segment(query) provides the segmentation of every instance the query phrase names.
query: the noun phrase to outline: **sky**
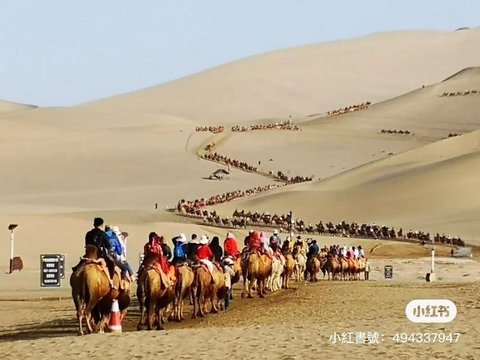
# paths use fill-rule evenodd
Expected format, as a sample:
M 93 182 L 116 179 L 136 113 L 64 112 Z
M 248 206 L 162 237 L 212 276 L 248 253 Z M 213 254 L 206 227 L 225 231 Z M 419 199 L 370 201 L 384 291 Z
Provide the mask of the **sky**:
M 422 0 L 416 1 L 394 0 L 337 0 L 333 1 L 313 0 L 174 0 L 70 0 L 3 0 L 0 4 L 0 99 L 43 106 L 69 106 L 153 86 L 236 60 L 262 53 L 291 47 L 362 36 L 377 32 L 420 29 L 452 31 L 460 27 L 479 27 L 480 0 Z

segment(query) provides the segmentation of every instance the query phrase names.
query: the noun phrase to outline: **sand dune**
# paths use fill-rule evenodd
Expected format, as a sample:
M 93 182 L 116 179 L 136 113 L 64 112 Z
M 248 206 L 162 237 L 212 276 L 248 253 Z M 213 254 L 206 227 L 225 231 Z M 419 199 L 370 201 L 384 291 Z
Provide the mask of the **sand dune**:
M 32 105 L 22 104 L 17 103 L 1 100 L 0 100 L 0 113 L 5 112 L 10 112 L 26 110 L 38 108 L 34 105 Z
M 335 359 L 346 347 L 328 346 L 328 335 L 334 331 L 378 331 L 391 338 L 396 331 L 454 331 L 462 333 L 462 343 L 445 345 L 357 346 L 353 351 L 366 358 L 376 357 L 473 359 L 477 341 L 478 284 L 465 284 L 479 278 L 478 261 L 442 259 L 437 268 L 438 283 L 425 286 L 424 275 L 428 270 L 429 247 L 388 241 L 317 237 L 321 244 L 343 243 L 363 246 L 374 264 L 371 282 L 296 284 L 297 289 L 259 301 L 235 300 L 233 310 L 184 327 L 207 327 L 203 330 L 175 330 L 162 334 L 132 333 L 106 340 L 101 335 L 79 338 L 63 337 L 75 331 L 73 305 L 69 299 L 46 305 L 36 300 L 49 296 L 70 297 L 67 281 L 58 290 L 39 290 L 39 254 L 65 253 L 69 269 L 83 253 L 84 235 L 95 216 L 102 216 L 109 223 L 129 232 L 128 258 L 134 269 L 150 230 L 165 235 L 168 240 L 181 232 L 224 236 L 227 230 L 193 224 L 191 219 L 165 211 L 181 198 L 192 199 L 272 183 L 272 179 L 234 169 L 228 181 L 211 181 L 204 178 L 223 166 L 199 159 L 197 155 L 213 140 L 217 151 L 260 168 L 263 172 L 283 170 L 287 175 L 316 176 L 313 183 L 296 185 L 215 207 L 221 214 L 230 215 L 235 208 L 283 213 L 290 210 L 306 220 L 363 221 L 462 236 L 465 241 L 480 244 L 478 194 L 480 155 L 480 95 L 441 97 L 442 93 L 480 89 L 480 68 L 468 68 L 478 65 L 480 29 L 453 32 L 400 32 L 372 35 L 364 38 L 289 49 L 243 60 L 149 89 L 71 108 L 40 108 L 30 112 L 20 105 L 0 101 L 0 222 L 5 229 L 0 242 L 0 254 L 9 254 L 7 225 L 16 222 L 16 254 L 24 258 L 25 270 L 6 276 L 7 257 L 0 263 L 0 297 L 1 301 L 0 354 L 5 358 L 91 358 L 103 343 L 113 341 L 105 354 L 119 358 L 148 357 L 163 351 L 170 357 L 263 358 L 304 358 L 318 352 Z M 448 297 L 458 303 L 459 319 L 445 327 L 413 326 L 404 317 L 405 305 L 415 297 L 431 298 Z M 268 122 L 286 119 L 291 113 L 303 131 L 261 131 L 231 134 L 227 124 Z M 310 116 L 368 100 L 377 103 L 366 110 L 333 117 Z M 226 125 L 227 132 L 217 135 L 194 132 L 195 126 L 199 124 Z M 390 284 L 382 279 L 382 266 L 393 263 L 396 276 Z M 192 356 L 182 347 L 185 337 L 203 343 Z M 410 130 L 414 135 L 382 134 L 381 129 Z M 126 324 L 132 330 L 138 318 L 132 310 Z M 450 247 L 437 247 L 438 256 L 448 256 Z M 234 229 L 237 239 L 242 241 L 247 229 Z M 206 348 L 213 338 L 217 344 L 214 349 Z M 465 134 L 443 140 L 450 133 Z M 148 337 L 152 340 L 146 345 L 140 340 Z
M 479 216 L 477 183 L 480 179 L 477 169 L 480 163 L 480 131 L 448 139 L 382 160 L 365 165 L 319 182 L 291 186 L 260 197 L 218 207 L 225 214 L 230 215 L 233 208 L 281 212 L 292 210 L 299 216 L 310 221 L 322 220 L 343 221 L 341 220 L 383 223 L 389 225 L 402 226 L 405 230 L 412 229 L 443 232 L 453 235 L 460 235 L 471 242 L 480 243 L 476 235 L 480 229 L 476 220 Z
M 123 112 L 149 111 L 153 113 L 168 113 L 210 124 L 276 117 L 301 116 L 323 112 L 367 100 L 377 102 L 388 99 L 424 85 L 436 82 L 466 67 L 479 65 L 480 51 L 474 44 L 480 42 L 480 29 L 473 29 L 457 32 L 419 31 L 391 32 L 372 35 L 356 39 L 319 44 L 278 51 L 238 61 L 162 85 L 137 92 L 86 104 L 86 108 L 116 108 Z

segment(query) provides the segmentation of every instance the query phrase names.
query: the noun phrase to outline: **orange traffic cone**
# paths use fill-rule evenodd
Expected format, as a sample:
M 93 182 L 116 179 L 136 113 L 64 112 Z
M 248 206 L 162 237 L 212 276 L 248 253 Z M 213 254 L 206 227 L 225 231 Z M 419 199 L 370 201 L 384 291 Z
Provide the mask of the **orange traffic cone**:
M 122 328 L 121 324 L 119 307 L 117 298 L 116 300 L 115 298 L 112 303 L 111 314 L 109 324 L 109 329 L 113 332 L 117 332 L 121 333 L 122 332 Z

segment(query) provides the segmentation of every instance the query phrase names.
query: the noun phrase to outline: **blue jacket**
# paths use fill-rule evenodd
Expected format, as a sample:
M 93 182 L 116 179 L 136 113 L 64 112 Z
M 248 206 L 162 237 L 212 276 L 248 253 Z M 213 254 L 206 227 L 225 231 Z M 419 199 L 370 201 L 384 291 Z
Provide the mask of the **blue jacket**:
M 314 256 L 318 255 L 319 253 L 319 248 L 318 244 L 314 243 L 310 245 L 307 256 L 308 258 Z
M 109 239 L 111 247 L 111 251 L 119 256 L 122 255 L 122 248 L 121 244 L 116 235 L 112 230 L 110 230 L 106 232 L 107 236 Z

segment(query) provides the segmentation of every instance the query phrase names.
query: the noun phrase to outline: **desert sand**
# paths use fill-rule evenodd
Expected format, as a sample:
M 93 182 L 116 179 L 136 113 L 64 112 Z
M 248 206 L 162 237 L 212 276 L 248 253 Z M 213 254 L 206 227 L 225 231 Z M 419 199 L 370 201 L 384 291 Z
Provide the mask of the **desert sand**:
M 363 358 L 474 359 L 477 353 L 480 271 L 476 246 L 473 259 L 451 259 L 449 246 L 437 246 L 437 283 L 426 284 L 431 246 L 383 240 L 337 238 L 314 236 L 321 244 L 362 244 L 373 264 L 372 281 L 293 283 L 293 288 L 268 295 L 266 299 L 239 299 L 238 285 L 232 310 L 179 324 L 168 324 L 165 332 L 135 332 L 139 312 L 135 301 L 124 323 L 124 333 L 76 337 L 74 309 L 67 278 L 60 289 L 39 289 L 39 254 L 65 253 L 69 269 L 83 253 L 84 235 L 96 215 L 128 232 L 128 259 L 135 269 L 150 230 L 171 238 L 180 233 L 217 235 L 223 240 L 227 231 L 233 231 L 240 243 L 248 230 L 209 227 L 200 220 L 176 215 L 172 210 L 180 199 L 193 199 L 275 183 L 271 178 L 233 168 L 228 181 L 205 180 L 214 171 L 225 166 L 201 159 L 206 144 L 215 143 L 214 151 L 258 167 L 265 172 L 281 170 L 289 176 L 314 176 L 314 181 L 288 186 L 209 208 L 227 217 L 236 209 L 283 214 L 289 211 L 306 221 L 367 222 L 462 237 L 468 245 L 480 245 L 478 217 L 480 78 L 479 28 L 454 32 L 414 31 L 377 34 L 361 38 L 283 50 L 238 61 L 156 87 L 68 108 L 43 108 L 0 101 L 0 223 L 4 230 L 0 244 L 0 355 L 2 359 L 90 358 L 103 348 L 107 357 L 124 358 L 257 358 L 297 359 L 309 356 L 339 358 L 351 350 Z M 404 315 L 406 303 L 415 298 L 447 298 L 457 303 L 458 315 L 452 323 L 441 325 L 411 324 Z M 398 332 L 460 332 L 457 344 L 393 344 L 392 335 Z M 385 337 L 379 345 L 329 344 L 332 332 L 379 332 Z M 264 124 L 292 120 L 302 131 L 265 130 L 234 133 L 229 129 L 235 125 Z M 22 257 L 25 269 L 8 276 L 9 233 L 6 228 L 17 222 L 15 254 Z M 328 117 L 325 112 L 368 101 L 374 103 L 366 109 Z M 225 126 L 224 133 L 194 132 L 198 125 Z M 383 276 L 384 265 L 394 266 L 394 279 L 386 280 Z M 409 130 L 410 134 L 382 133 L 382 130 Z M 443 96 L 444 94 L 469 91 L 468 95 Z

